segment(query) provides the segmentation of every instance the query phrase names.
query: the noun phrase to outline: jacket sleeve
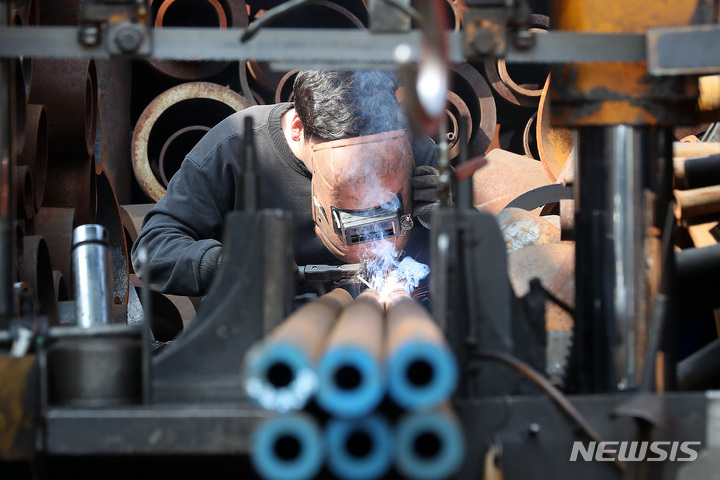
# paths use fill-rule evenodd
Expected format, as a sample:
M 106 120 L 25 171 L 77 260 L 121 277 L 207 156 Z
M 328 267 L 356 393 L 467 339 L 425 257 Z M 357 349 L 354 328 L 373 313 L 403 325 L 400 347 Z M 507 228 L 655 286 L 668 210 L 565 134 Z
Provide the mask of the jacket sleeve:
M 221 175 L 209 175 L 221 177 L 216 179 L 208 178 L 208 172 L 192 159 L 186 159 L 181 168 L 173 177 L 168 187 L 167 194 L 147 213 L 140 233 L 132 248 L 131 254 L 133 266 L 138 276 L 154 290 L 177 295 L 197 296 L 206 294 L 219 263 L 222 251 L 221 238 L 225 214 L 232 208 L 232 203 L 228 204 L 228 191 L 233 189 L 233 174 L 223 180 Z M 147 265 L 140 265 L 139 251 L 144 248 L 147 253 Z M 230 188 L 219 183 L 223 181 L 230 181 Z

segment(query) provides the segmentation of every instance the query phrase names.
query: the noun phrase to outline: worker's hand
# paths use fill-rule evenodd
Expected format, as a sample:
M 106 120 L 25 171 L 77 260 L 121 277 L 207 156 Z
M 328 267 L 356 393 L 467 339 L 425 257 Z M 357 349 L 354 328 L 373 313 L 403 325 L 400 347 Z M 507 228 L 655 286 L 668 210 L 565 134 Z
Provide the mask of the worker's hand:
M 440 181 L 439 172 L 436 168 L 429 166 L 419 166 L 414 169 L 412 181 L 413 191 L 413 216 L 417 218 L 424 227 L 429 228 L 431 211 L 438 206 L 440 202 L 439 191 Z

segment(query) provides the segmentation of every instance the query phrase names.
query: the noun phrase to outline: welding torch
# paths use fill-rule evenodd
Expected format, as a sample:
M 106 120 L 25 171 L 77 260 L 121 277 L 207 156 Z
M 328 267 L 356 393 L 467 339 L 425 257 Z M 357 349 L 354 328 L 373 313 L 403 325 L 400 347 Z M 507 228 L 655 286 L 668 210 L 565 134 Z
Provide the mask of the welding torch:
M 332 265 L 326 265 L 316 264 L 300 266 L 295 265 L 296 282 L 303 284 L 322 283 L 328 282 L 343 283 L 348 283 L 359 274 L 361 273 L 363 265 L 355 262 L 354 264 Z

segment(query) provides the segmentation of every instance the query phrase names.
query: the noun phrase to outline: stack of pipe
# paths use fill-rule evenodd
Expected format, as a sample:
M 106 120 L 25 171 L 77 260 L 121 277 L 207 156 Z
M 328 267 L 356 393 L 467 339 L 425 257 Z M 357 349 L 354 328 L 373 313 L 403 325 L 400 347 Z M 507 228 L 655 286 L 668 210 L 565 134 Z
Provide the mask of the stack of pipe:
M 343 289 L 336 289 L 298 309 L 246 355 L 246 391 L 260 406 L 277 413 L 257 428 L 253 436 L 252 461 L 258 473 L 265 478 L 310 479 L 325 469 L 330 474 L 343 479 L 380 478 L 392 471 L 406 478 L 441 478 L 450 476 L 458 470 L 464 458 L 464 436 L 449 401 L 457 382 L 457 365 L 440 329 L 426 310 L 405 292 L 394 292 L 384 299 L 375 291 L 362 292 L 355 300 Z

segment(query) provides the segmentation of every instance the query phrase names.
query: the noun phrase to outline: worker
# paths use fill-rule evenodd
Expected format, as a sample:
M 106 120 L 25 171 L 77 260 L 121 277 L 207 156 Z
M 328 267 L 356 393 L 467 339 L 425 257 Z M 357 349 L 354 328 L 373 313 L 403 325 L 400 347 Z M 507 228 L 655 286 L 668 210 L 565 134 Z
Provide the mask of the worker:
M 369 189 L 372 184 L 407 184 L 411 181 L 426 188 L 414 190 L 416 212 L 426 226 L 428 210 L 436 201 L 436 144 L 428 136 L 410 139 L 395 93 L 398 85 L 393 73 L 381 71 L 336 71 L 306 70 L 298 73 L 293 86 L 294 103 L 252 106 L 227 117 L 208 132 L 187 155 L 181 167 L 169 183 L 166 194 L 145 216 L 141 231 L 132 248 L 132 264 L 142 280 L 149 281 L 150 289 L 176 295 L 201 296 L 206 294 L 222 259 L 223 224 L 226 214 L 243 206 L 235 203 L 243 152 L 243 126 L 246 117 L 252 117 L 259 179 L 258 209 L 288 209 L 294 218 L 295 257 L 296 265 L 353 263 L 358 260 L 359 246 L 348 246 L 345 241 L 362 242 L 341 224 L 341 218 L 351 218 L 356 208 L 333 210 L 335 206 L 327 204 L 347 187 L 366 193 L 375 201 L 373 207 L 357 204 L 363 212 L 389 211 L 397 250 L 407 247 L 408 256 L 428 255 L 427 232 L 412 216 L 410 188 L 395 188 L 387 199 Z M 337 152 L 345 152 L 345 166 L 370 167 L 369 171 L 356 175 L 338 175 Z M 139 263 L 138 253 L 143 248 L 147 253 L 145 266 Z M 371 149 L 363 151 L 363 144 Z M 380 178 L 369 179 L 370 174 Z

